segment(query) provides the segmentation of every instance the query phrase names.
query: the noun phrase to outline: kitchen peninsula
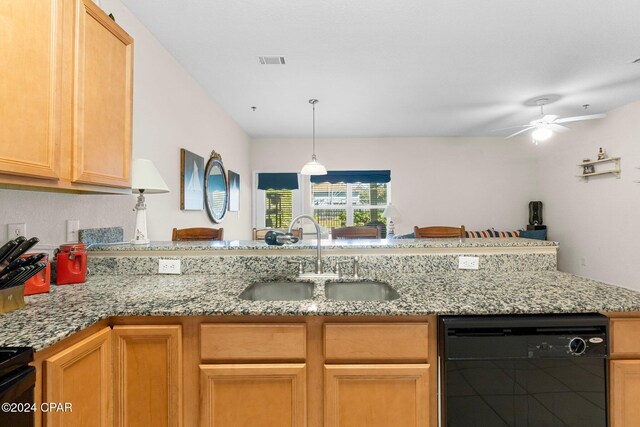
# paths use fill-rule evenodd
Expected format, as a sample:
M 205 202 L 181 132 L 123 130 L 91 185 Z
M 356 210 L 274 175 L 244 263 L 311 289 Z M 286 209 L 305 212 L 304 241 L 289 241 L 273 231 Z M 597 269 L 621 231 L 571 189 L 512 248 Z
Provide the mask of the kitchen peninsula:
M 76 399 L 77 406 L 103 407 L 99 415 L 110 425 L 113 416 L 116 425 L 165 422 L 170 425 L 217 425 L 230 415 L 246 417 L 247 422 L 263 416 L 266 404 L 280 408 L 269 412 L 271 425 L 354 425 L 349 417 L 380 405 L 377 400 L 369 401 L 365 384 L 376 388 L 376 379 L 386 383 L 381 399 L 401 398 L 384 406 L 387 417 L 408 417 L 405 425 L 437 425 L 437 316 L 447 314 L 521 314 L 601 312 L 616 313 L 640 311 L 640 293 L 556 271 L 557 243 L 514 238 L 496 239 L 456 239 L 324 242 L 322 259 L 332 272 L 337 262 L 346 260 L 343 281 L 353 280 L 353 257 L 359 257 L 361 280 L 376 280 L 390 285 L 401 297 L 390 301 L 336 301 L 325 297 L 326 279 L 316 279 L 311 298 L 297 301 L 248 301 L 237 297 L 249 284 L 275 280 L 296 280 L 298 261 L 307 261 L 308 270 L 315 259 L 316 244 L 305 242 L 283 247 L 270 247 L 261 242 L 157 242 L 147 246 L 109 245 L 90 247 L 89 264 L 91 271 L 86 284 L 54 287 L 51 293 L 27 297 L 27 308 L 0 317 L 3 346 L 35 346 L 39 380 L 36 400 Z M 62 384 L 79 375 L 99 377 L 96 393 L 70 397 L 63 394 Z M 181 259 L 182 275 L 157 275 L 159 259 Z M 479 256 L 479 270 L 458 270 L 459 256 Z M 615 320 L 625 331 L 631 319 L 620 313 Z M 43 414 L 52 425 L 65 414 Z M 137 393 L 144 384 L 153 384 L 153 393 Z M 247 398 L 260 402 L 252 409 L 245 408 Z M 145 413 L 131 412 L 133 407 L 151 408 Z M 341 405 L 353 405 L 353 411 L 341 412 Z M 348 378 L 361 378 L 364 382 L 353 385 Z

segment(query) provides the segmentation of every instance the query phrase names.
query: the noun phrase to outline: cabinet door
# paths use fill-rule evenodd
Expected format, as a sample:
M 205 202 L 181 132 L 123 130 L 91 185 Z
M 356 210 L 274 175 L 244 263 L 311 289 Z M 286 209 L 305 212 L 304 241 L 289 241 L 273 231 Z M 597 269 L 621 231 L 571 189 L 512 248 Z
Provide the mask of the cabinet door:
M 155 325 L 153 326 L 113 326 L 114 342 L 115 426 L 128 427 L 151 427 L 182 426 L 182 334 L 180 325 Z
M 1 0 L 0 5 L 0 50 L 2 57 L 0 88 L 0 172 L 23 176 L 53 179 L 59 178 L 60 112 L 61 80 L 61 69 L 62 0 Z
M 112 420 L 112 364 L 111 331 L 108 327 L 89 337 L 45 360 L 45 375 L 46 381 L 43 402 L 68 403 L 72 405 L 72 410 L 67 412 L 49 411 L 44 414 L 46 426 L 83 427 L 90 427 L 95 426 L 104 427 L 111 426 Z
M 301 427 L 306 425 L 306 387 L 305 364 L 239 364 L 237 365 L 200 365 L 201 375 L 201 426 L 206 427 L 285 427 L 289 426 Z
M 610 381 L 610 409 L 611 413 L 610 418 L 610 423 L 611 427 L 634 427 L 639 425 L 640 419 L 640 360 L 614 360 L 610 362 L 610 372 L 611 376 Z
M 407 427 L 416 426 L 425 427 L 429 425 L 429 364 L 402 364 L 392 365 L 370 364 L 372 365 L 325 365 L 325 427 L 377 427 L 400 426 Z
M 74 131 L 72 147 L 72 182 L 119 187 L 130 187 L 131 145 L 133 39 L 116 24 L 90 0 L 77 0 L 76 19 L 76 41 L 74 107 Z

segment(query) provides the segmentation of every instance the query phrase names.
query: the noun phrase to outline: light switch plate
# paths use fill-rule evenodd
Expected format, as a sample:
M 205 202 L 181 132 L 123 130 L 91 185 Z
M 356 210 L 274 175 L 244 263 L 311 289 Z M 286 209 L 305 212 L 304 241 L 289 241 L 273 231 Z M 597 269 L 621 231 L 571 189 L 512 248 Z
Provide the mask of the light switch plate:
M 75 243 L 79 241 L 79 233 L 78 235 L 80 225 L 78 220 L 66 220 L 66 243 Z
M 469 256 L 460 256 L 459 259 L 459 264 L 458 268 L 461 269 L 467 269 L 478 270 L 479 268 L 479 257 Z
M 7 225 L 7 234 L 9 239 L 14 239 L 17 237 L 22 236 L 26 237 L 26 224 L 24 223 L 13 223 Z
M 175 260 L 165 259 L 159 259 L 159 266 L 158 273 L 161 274 L 177 274 L 177 275 L 181 274 L 181 262 L 179 259 Z

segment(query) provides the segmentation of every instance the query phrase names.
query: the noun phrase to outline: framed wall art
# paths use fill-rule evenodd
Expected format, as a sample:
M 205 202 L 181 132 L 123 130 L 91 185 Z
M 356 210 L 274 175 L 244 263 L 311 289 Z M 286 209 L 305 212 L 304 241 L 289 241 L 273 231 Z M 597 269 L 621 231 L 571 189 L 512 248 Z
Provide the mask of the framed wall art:
M 229 194 L 229 205 L 228 210 L 236 212 L 240 210 L 240 175 L 230 170 L 228 172 Z
M 204 206 L 204 161 L 203 157 L 197 155 L 185 149 L 181 149 L 181 169 L 180 204 L 180 210 L 202 210 Z

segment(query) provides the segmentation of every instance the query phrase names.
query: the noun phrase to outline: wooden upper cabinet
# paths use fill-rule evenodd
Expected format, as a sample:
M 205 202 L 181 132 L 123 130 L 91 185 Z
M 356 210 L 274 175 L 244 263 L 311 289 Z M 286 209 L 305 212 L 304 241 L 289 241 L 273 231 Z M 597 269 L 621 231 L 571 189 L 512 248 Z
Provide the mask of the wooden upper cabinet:
M 44 364 L 45 372 L 45 386 L 43 402 L 68 403 L 72 404 L 71 411 L 49 411 L 44 413 L 46 427 L 64 426 L 69 427 L 110 427 L 112 423 L 112 364 L 111 331 L 108 327 L 46 359 Z
M 91 0 L 77 0 L 75 48 L 73 135 L 72 152 L 72 182 L 127 188 L 131 186 L 132 105 L 133 39 L 125 32 Z
M 15 175 L 56 180 L 60 175 L 60 112 L 62 52 L 62 0 L 1 0 L 0 5 L 0 49 L 2 60 L 0 67 L 0 172 Z
M 0 111 L 0 187 L 49 189 L 59 191 L 126 194 L 131 184 L 133 39 L 90 0 L 0 0 Z

